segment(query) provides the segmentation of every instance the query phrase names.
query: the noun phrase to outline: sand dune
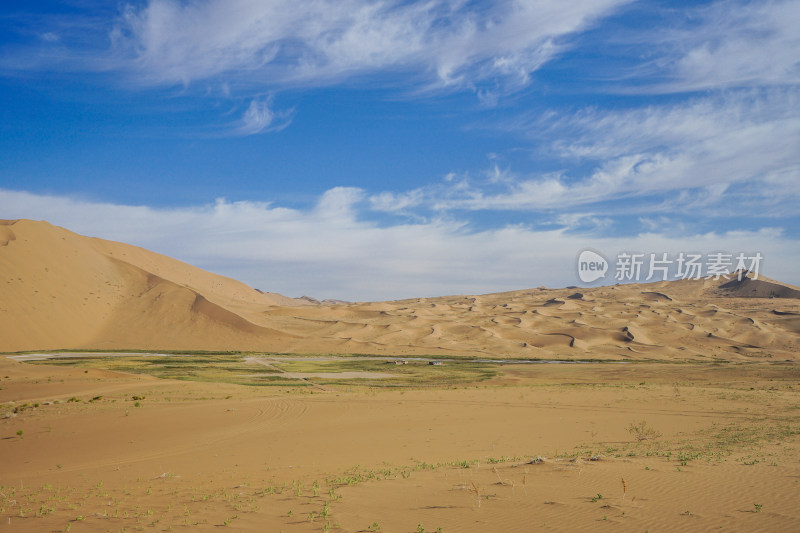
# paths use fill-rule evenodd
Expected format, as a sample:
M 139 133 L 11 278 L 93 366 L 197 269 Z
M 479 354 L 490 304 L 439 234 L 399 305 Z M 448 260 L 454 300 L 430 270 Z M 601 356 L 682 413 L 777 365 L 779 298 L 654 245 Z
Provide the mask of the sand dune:
M 84 237 L 43 222 L 20 220 L 0 223 L 0 315 L 4 330 L 0 343 L 0 351 L 55 349 L 186 349 L 481 356 L 527 358 L 600 359 L 795 360 L 800 349 L 800 289 L 768 279 L 688 280 L 579 289 L 532 289 L 475 296 L 461 295 L 366 303 L 324 303 L 307 297 L 295 299 L 256 290 L 235 280 L 207 272 L 168 257 L 125 244 Z
M 769 279 L 752 279 L 748 277 L 744 277 L 740 280 L 734 279 L 719 286 L 719 293 L 728 296 L 744 298 L 792 298 L 796 299 L 800 298 L 800 288 L 789 286 L 785 284 L 781 284 Z
M 212 274 L 164 256 L 131 246 L 84 237 L 46 223 L 22 220 L 8 221 L 3 225 L 8 242 L 0 254 L 1 302 L 0 314 L 4 329 L 0 350 L 13 351 L 30 349 L 85 348 L 113 349 L 122 348 L 223 349 L 230 341 L 239 347 L 264 345 L 264 338 L 277 343 L 292 336 L 253 324 L 246 319 L 246 310 L 293 303 L 289 298 L 260 293 L 234 280 Z

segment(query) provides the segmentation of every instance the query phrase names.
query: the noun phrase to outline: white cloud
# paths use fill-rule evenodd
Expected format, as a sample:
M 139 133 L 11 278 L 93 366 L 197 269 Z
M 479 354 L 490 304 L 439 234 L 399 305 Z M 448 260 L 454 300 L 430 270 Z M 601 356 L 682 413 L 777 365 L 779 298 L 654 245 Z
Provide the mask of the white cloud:
M 800 4 L 794 0 L 766 1 L 741 1 L 723 0 L 712 4 L 674 11 L 680 19 L 656 28 L 648 28 L 646 33 L 632 39 L 640 45 L 634 49 L 640 55 L 643 49 L 657 58 L 639 65 L 637 73 L 647 83 L 641 90 L 660 92 L 679 92 L 715 89 L 790 85 L 800 83 L 800 31 Z M 654 75 L 659 81 L 649 81 Z
M 800 150 L 800 91 L 793 89 L 771 89 L 761 91 L 749 90 L 699 98 L 684 103 L 614 111 L 586 109 L 570 115 L 545 113 L 543 118 L 517 120 L 501 127 L 528 135 L 536 157 L 559 158 L 566 168 L 588 166 L 589 171 L 520 174 L 492 165 L 485 180 L 477 181 L 450 175 L 441 183 L 402 193 L 372 197 L 373 209 L 389 212 L 416 207 L 425 207 L 436 210 L 523 210 L 564 212 L 589 205 L 606 203 L 607 214 L 628 213 L 640 209 L 678 212 L 700 207 L 755 214 L 758 209 L 767 210 L 767 216 L 784 216 L 792 211 L 800 193 Z
M 207 0 L 187 3 L 174 0 L 151 0 L 141 7 L 127 6 L 111 34 L 114 48 L 123 66 L 132 67 L 139 80 L 149 83 L 181 84 L 221 76 L 245 85 L 324 84 L 361 74 L 371 74 L 389 69 L 412 74 L 433 86 L 467 86 L 485 79 L 503 79 L 509 87 L 525 85 L 531 73 L 560 51 L 563 38 L 581 30 L 630 0 L 579 0 L 566 5 L 558 0 L 520 1 L 509 0 L 483 5 L 454 0 L 432 0 L 408 3 L 397 0 L 316 0 L 300 3 L 283 0 L 256 2 L 248 0 Z
M 573 117 L 563 118 L 543 135 L 559 139 L 550 146 L 564 158 L 598 162 L 598 168 L 592 175 L 565 188 L 562 201 L 581 203 L 702 189 L 706 191 L 708 201 L 722 202 L 734 199 L 736 191 L 732 186 L 747 186 L 751 195 L 750 201 L 790 201 L 799 191 L 788 182 L 800 180 L 800 124 L 799 91 L 792 89 L 746 91 L 696 99 L 682 104 L 621 111 L 586 111 Z M 788 186 L 777 189 L 778 182 Z
M 718 3 L 710 12 L 708 27 L 712 32 L 697 32 L 702 41 L 688 52 L 676 65 L 676 74 L 680 84 L 687 89 L 717 87 L 756 86 L 791 84 L 800 83 L 800 30 L 800 4 L 792 0 L 752 2 L 743 5 L 727 2 Z
M 271 109 L 272 99 L 268 97 L 260 99 L 253 99 L 244 113 L 238 125 L 232 132 L 239 135 L 251 135 L 269 131 L 279 131 L 285 128 L 290 124 L 293 117 L 293 109 L 276 112 Z
M 384 191 L 370 196 L 369 201 L 373 210 L 383 212 L 401 214 L 411 214 L 410 210 L 420 205 L 424 199 L 424 192 L 419 189 L 401 193 L 396 193 Z
M 242 117 L 242 123 L 238 131 L 243 134 L 252 134 L 259 133 L 269 127 L 272 122 L 274 117 L 274 113 L 269 107 L 269 102 L 264 101 L 252 100 L 249 106 Z
M 218 201 L 214 204 L 185 208 L 158 209 L 144 206 L 128 206 L 5 190 L 0 190 L 0 209 L 4 217 L 43 219 L 80 233 L 136 244 L 222 274 L 238 278 L 255 287 L 296 296 L 304 294 L 320 297 L 367 300 L 522 289 L 542 285 L 555 287 L 577 284 L 573 266 L 579 250 L 590 246 L 613 258 L 620 250 L 651 252 L 705 251 L 760 252 L 765 257 L 762 274 L 797 284 L 800 246 L 777 229 L 697 234 L 677 238 L 663 231 L 641 234 L 632 238 L 596 237 L 594 233 L 584 234 L 562 230 L 543 230 L 513 225 L 482 231 L 471 231 L 462 221 L 438 219 L 423 223 L 381 226 L 359 219 L 357 206 L 364 194 L 358 189 L 336 188 L 325 193 L 315 208 L 305 211 L 274 206 L 267 203 Z

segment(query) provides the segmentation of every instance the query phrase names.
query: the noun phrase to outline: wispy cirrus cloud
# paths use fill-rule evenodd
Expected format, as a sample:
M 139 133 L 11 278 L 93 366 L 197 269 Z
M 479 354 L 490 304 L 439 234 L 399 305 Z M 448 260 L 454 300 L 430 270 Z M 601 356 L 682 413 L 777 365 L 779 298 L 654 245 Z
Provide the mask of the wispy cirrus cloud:
M 235 135 L 252 135 L 266 132 L 282 130 L 290 125 L 294 114 L 294 109 L 275 111 L 272 107 L 272 98 L 267 97 L 253 99 L 243 114 L 237 126 L 231 131 Z
M 600 205 L 606 214 L 655 211 L 668 213 L 685 212 L 698 208 L 730 214 L 742 209 L 760 207 L 765 216 L 789 216 L 800 194 L 797 187 L 800 180 L 800 91 L 785 88 L 743 91 L 695 98 L 685 103 L 609 111 L 590 107 L 569 115 L 552 113 L 517 119 L 500 127 L 518 132 L 530 141 L 533 157 L 556 157 L 568 170 L 539 174 L 514 172 L 495 163 L 483 176 L 449 176 L 439 184 L 397 193 L 381 192 L 370 199 L 375 210 L 387 212 L 409 212 L 416 208 L 436 211 L 469 210 L 501 210 L 570 212 Z
M 736 2 L 719 2 L 703 13 L 704 31 L 697 32 L 691 37 L 684 35 L 681 40 L 685 43 L 695 43 L 674 64 L 674 82 L 665 84 L 667 90 L 698 90 L 714 88 L 765 86 L 793 84 L 800 84 L 800 58 L 797 53 L 800 48 L 800 4 L 790 0 L 740 3 Z
M 556 0 L 525 2 L 509 0 L 484 4 L 452 0 L 409 2 L 398 0 L 316 0 L 300 3 L 281 0 L 254 2 L 247 0 L 203 0 L 192 2 L 176 0 L 150 0 L 141 4 L 126 4 L 115 18 L 96 22 L 91 41 L 75 33 L 51 32 L 64 46 L 51 49 L 37 47 L 26 54 L 39 59 L 28 68 L 40 68 L 49 56 L 54 62 L 62 61 L 70 49 L 81 56 L 85 69 L 111 69 L 131 75 L 129 81 L 144 85 L 188 85 L 200 81 L 223 81 L 234 86 L 262 91 L 290 86 L 323 86 L 362 76 L 378 76 L 397 85 L 410 76 L 418 86 L 472 88 L 489 79 L 493 89 L 500 85 L 511 91 L 528 83 L 530 74 L 569 46 L 569 38 L 632 0 L 579 0 L 567 6 Z M 5 56 L 4 67 L 24 69 L 26 63 Z M 111 47 L 101 48 L 97 38 L 104 27 Z M 55 26 L 64 19 L 51 17 L 43 22 Z M 14 48 L 16 58 L 24 57 L 24 49 Z
M 485 4 L 453 0 L 315 0 L 300 3 L 283 0 L 256 2 L 248 0 L 148 0 L 124 5 L 115 13 L 106 6 L 87 4 L 86 13 L 77 12 L 68 15 L 16 16 L 19 42 L 0 45 L 0 72 L 9 75 L 47 72 L 95 74 L 97 83 L 141 91 L 178 87 L 180 95 L 201 96 L 213 108 L 220 99 L 248 105 L 240 123 L 233 125 L 224 135 L 244 135 L 281 130 L 291 122 L 292 110 L 278 111 L 261 95 L 296 89 L 313 89 L 344 84 L 388 88 L 404 96 L 437 94 L 446 91 L 472 91 L 484 105 L 495 106 L 502 96 L 529 86 L 532 73 L 571 47 L 573 38 L 631 0 L 578 0 L 567 5 L 557 0 L 529 2 L 506 0 Z
M 800 83 L 800 62 L 797 51 L 800 47 L 800 34 L 796 31 L 800 21 L 800 5 L 792 0 L 721 0 L 707 3 L 703 2 L 675 9 L 662 5 L 652 25 L 626 27 L 609 42 L 599 44 L 619 58 L 628 58 L 618 67 L 597 75 L 610 81 L 608 91 L 631 94 L 677 93 L 739 88 L 795 85 Z
M 415 74 L 416 79 L 439 86 L 465 86 L 489 78 L 502 78 L 513 84 L 526 84 L 529 74 L 561 50 L 561 38 L 581 30 L 626 0 L 580 0 L 565 10 L 563 3 L 553 0 L 534 2 L 501 1 L 481 6 L 461 1 L 433 0 L 422 2 L 343 0 L 317 0 L 300 4 L 288 1 L 254 2 L 243 0 L 210 0 L 188 3 L 171 0 L 151 0 L 143 8 L 127 7 L 112 32 L 115 48 L 145 80 L 154 83 L 187 83 L 223 75 L 241 83 L 294 84 L 325 84 L 358 75 L 398 69 Z

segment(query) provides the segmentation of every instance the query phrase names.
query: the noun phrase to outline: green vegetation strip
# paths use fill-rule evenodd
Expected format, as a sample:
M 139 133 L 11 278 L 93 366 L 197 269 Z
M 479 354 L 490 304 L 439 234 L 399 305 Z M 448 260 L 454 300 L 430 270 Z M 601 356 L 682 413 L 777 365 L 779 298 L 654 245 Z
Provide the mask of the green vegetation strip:
M 27 361 L 28 364 L 88 368 L 149 375 L 164 379 L 227 383 L 256 386 L 284 386 L 305 387 L 310 385 L 309 381 L 329 385 L 384 387 L 426 387 L 478 382 L 495 376 L 498 364 L 469 361 L 449 361 L 444 365 L 439 366 L 417 361 L 404 365 L 396 365 L 387 360 L 340 357 L 317 360 L 300 357 L 290 360 L 283 358 L 276 360 L 263 355 L 261 359 L 270 366 L 247 360 L 250 354 L 221 354 L 132 355 L 124 357 L 95 355 L 82 357 L 78 353 L 73 356 Z M 392 377 L 379 378 L 341 377 L 296 379 L 285 374 L 348 373 L 353 372 L 388 374 Z

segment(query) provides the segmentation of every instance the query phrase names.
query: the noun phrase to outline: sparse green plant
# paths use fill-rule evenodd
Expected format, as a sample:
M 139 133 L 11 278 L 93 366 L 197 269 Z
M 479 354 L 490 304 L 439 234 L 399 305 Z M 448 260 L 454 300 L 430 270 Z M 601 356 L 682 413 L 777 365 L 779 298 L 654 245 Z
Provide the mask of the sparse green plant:
M 420 522 L 417 526 L 417 530 L 416 528 L 417 533 L 424 533 L 425 530 L 421 523 Z
M 754 503 L 754 512 L 758 513 L 761 512 L 763 506 L 762 504 Z
M 18 430 L 16 433 L 16 435 L 22 439 L 23 437 L 24 431 L 22 430 Z
M 378 532 L 382 530 L 382 529 L 378 522 L 374 522 L 368 527 L 368 531 L 373 532 Z

